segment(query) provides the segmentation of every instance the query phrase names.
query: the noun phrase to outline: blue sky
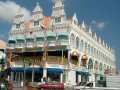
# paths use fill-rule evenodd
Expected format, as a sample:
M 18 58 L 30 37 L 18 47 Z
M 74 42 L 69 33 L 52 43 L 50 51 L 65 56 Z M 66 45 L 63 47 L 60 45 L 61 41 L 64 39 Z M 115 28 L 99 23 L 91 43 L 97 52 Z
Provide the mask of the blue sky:
M 99 36 L 107 42 L 110 46 L 116 50 L 117 64 L 118 68 L 120 68 L 120 54 L 120 39 L 119 41 L 120 35 L 120 0 L 65 0 L 65 9 L 67 16 L 72 16 L 75 12 L 77 15 L 77 17 L 79 21 L 79 23 L 82 23 L 83 19 L 84 20 L 86 24 L 92 27 L 92 30 L 96 32 L 98 36 Z M 19 7 L 20 7 L 25 11 L 23 12 L 27 12 L 28 14 L 27 16 L 29 16 L 29 14 L 28 12 L 31 12 L 34 8 L 36 4 L 36 2 L 39 2 L 44 11 L 44 15 L 51 15 L 52 11 L 52 4 L 51 0 L 8 0 L 0 0 L 0 38 L 4 40 L 7 40 L 9 31 L 10 31 L 11 25 L 12 24 L 11 21 L 12 18 L 15 14 L 16 9 Z

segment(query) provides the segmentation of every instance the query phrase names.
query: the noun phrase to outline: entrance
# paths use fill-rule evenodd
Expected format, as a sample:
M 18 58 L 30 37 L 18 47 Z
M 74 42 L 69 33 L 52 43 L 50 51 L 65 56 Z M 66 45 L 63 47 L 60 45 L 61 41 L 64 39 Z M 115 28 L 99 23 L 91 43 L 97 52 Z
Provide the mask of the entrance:
M 61 77 L 61 75 L 63 72 L 63 70 L 58 68 L 48 68 L 47 70 L 47 74 L 48 82 L 54 82 L 52 83 L 56 82 L 60 82 L 62 80 L 60 79 L 64 77 Z

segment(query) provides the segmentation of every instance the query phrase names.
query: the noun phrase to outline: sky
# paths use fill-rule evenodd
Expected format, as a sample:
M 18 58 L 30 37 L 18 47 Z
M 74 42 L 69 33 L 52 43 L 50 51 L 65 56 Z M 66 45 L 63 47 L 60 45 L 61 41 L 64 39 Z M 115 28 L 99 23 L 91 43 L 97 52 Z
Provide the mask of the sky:
M 113 48 L 115 49 L 116 54 L 116 58 L 117 62 L 116 63 L 118 68 L 120 69 L 120 48 L 120 39 L 119 41 L 120 35 L 120 0 L 66 0 L 64 1 L 65 7 L 65 11 L 67 16 L 73 16 L 74 13 L 76 13 L 78 20 L 80 24 L 84 21 L 86 24 L 92 28 L 92 31 L 96 32 L 98 36 L 99 36 L 109 45 Z M 6 40 L 7 41 L 10 29 L 11 29 L 12 21 L 12 19 L 15 15 L 18 9 L 21 8 L 26 17 L 26 20 L 30 18 L 31 17 L 31 13 L 35 6 L 38 1 L 43 10 L 43 14 L 46 16 L 50 16 L 52 12 L 52 5 L 53 5 L 51 0 L 0 0 L 0 39 Z

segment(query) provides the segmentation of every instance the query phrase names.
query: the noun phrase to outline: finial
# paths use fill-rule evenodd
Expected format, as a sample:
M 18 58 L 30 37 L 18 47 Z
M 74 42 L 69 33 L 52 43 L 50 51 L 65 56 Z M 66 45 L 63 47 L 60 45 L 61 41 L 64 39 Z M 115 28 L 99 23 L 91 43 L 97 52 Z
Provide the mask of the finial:
M 74 13 L 73 17 L 73 21 L 74 19 L 78 24 L 78 20 L 76 14 L 77 13 Z
M 37 1 L 36 6 L 39 6 L 39 2 L 38 3 Z
M 82 28 L 87 28 L 85 26 L 84 19 L 82 23 Z

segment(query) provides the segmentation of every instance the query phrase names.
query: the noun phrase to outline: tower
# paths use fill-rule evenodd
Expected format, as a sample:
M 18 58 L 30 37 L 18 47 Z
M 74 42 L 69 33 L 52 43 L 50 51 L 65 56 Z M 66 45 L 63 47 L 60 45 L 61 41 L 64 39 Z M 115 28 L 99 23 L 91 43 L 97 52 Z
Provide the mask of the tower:
M 53 22 L 56 23 L 64 22 L 66 19 L 66 17 L 64 9 L 64 0 L 52 0 L 53 2 L 53 10 L 52 14 Z
M 21 31 L 24 27 L 24 15 L 20 7 L 16 13 L 15 17 L 13 18 L 12 31 L 16 30 L 20 30 L 21 28 Z

